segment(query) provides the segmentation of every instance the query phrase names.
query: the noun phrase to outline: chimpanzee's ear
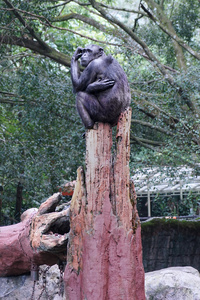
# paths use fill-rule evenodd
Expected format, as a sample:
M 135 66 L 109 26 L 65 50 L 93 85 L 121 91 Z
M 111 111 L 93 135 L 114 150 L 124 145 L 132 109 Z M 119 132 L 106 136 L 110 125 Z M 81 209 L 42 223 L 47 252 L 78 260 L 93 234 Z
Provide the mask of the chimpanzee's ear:
M 104 51 L 103 48 L 99 48 L 99 52 L 100 56 L 103 55 Z

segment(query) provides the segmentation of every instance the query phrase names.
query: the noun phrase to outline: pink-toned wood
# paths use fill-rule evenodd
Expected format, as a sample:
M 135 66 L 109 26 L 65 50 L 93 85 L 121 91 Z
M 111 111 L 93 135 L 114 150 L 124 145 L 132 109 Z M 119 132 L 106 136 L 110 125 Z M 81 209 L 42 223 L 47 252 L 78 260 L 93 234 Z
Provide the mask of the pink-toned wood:
M 117 139 L 116 154 L 113 158 L 112 151 L 112 128 L 107 124 L 98 123 L 94 130 L 89 130 L 86 135 L 86 170 L 85 175 L 82 168 L 78 168 L 77 182 L 71 204 L 71 213 L 70 224 L 71 228 L 69 238 L 67 261 L 64 277 L 66 300 L 92 300 L 96 299 L 101 300 L 118 300 L 122 299 L 133 300 L 145 300 L 144 285 L 144 272 L 142 262 L 141 229 L 136 206 L 136 197 L 133 184 L 130 180 L 129 167 L 130 145 L 130 132 L 131 110 L 129 109 L 120 115 L 117 130 Z
M 41 205 L 39 209 L 33 208 L 25 211 L 21 217 L 21 222 L 14 225 L 0 227 L 0 276 L 20 275 L 29 272 L 31 269 L 32 262 L 38 266 L 44 264 L 52 265 L 58 263 L 59 259 L 65 260 L 66 256 L 66 251 L 64 251 L 63 246 L 66 247 L 68 237 L 65 235 L 54 234 L 48 231 L 51 224 L 62 218 L 64 223 L 67 218 L 68 209 L 60 212 L 53 212 L 61 198 L 60 193 L 56 193 L 49 198 L 43 203 Z

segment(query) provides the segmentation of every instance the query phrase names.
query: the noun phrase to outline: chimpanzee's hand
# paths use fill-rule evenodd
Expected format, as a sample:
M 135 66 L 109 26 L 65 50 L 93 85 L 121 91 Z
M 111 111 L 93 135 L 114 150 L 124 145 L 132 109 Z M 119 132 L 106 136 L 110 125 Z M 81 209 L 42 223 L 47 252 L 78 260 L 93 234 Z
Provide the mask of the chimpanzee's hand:
M 83 48 L 79 47 L 78 47 L 75 52 L 73 56 L 74 56 L 75 60 L 77 60 L 82 56 L 83 52 Z
M 114 86 L 115 82 L 114 80 L 109 79 L 105 79 L 101 80 L 101 79 L 92 83 L 87 86 L 86 92 L 90 93 L 99 92 L 103 91 Z
M 114 80 L 110 79 L 105 79 L 97 81 L 103 86 L 106 88 L 108 88 L 114 86 L 115 82 Z

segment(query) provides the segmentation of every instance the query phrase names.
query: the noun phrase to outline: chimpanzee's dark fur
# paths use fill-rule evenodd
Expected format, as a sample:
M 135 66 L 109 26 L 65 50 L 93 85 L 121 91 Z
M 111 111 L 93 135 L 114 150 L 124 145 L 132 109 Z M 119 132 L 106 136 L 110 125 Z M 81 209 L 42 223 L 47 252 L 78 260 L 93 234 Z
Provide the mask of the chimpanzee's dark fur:
M 97 122 L 109 123 L 113 126 L 117 123 L 120 113 L 126 109 L 130 104 L 131 97 L 127 77 L 120 65 L 111 55 L 106 56 L 102 48 L 96 45 L 90 45 L 89 47 L 83 48 L 78 47 L 73 56 L 71 62 L 71 75 L 74 92 L 77 93 L 76 100 L 76 104 L 78 112 L 86 128 L 93 128 L 94 123 Z M 78 63 L 78 58 L 81 58 L 81 65 L 85 67 L 84 71 L 80 74 Z

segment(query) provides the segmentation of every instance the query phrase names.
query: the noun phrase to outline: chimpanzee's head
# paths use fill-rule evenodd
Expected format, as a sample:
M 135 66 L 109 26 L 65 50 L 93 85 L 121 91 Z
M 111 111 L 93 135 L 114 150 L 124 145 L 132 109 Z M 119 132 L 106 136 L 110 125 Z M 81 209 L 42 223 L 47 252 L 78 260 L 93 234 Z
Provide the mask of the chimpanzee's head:
M 80 62 L 83 67 L 87 67 L 90 62 L 95 59 L 103 55 L 104 51 L 103 52 L 103 48 L 102 48 L 97 45 L 90 45 L 85 48 L 83 48 L 81 58 L 81 62 Z

